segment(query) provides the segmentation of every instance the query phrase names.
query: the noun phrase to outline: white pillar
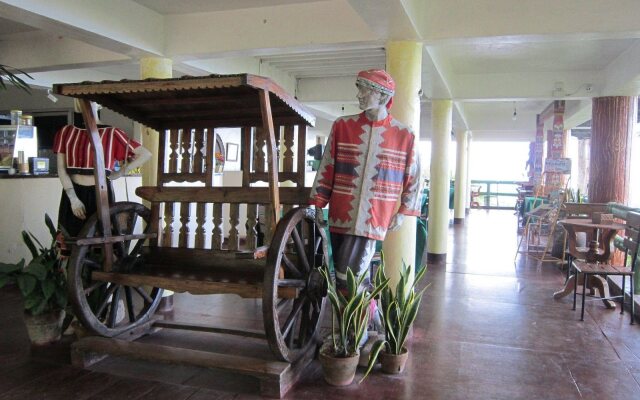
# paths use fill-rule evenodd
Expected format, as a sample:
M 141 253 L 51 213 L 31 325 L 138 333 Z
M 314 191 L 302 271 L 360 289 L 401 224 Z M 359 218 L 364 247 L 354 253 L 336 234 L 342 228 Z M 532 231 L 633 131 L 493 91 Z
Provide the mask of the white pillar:
M 432 140 L 430 174 L 429 209 L 427 251 L 427 257 L 428 263 L 444 263 L 446 259 L 449 218 L 449 195 L 450 191 L 449 160 L 449 150 L 452 122 L 452 100 L 432 100 Z
M 454 204 L 454 224 L 464 224 L 467 193 L 467 132 L 461 130 L 456 133 L 456 164 L 455 181 Z
M 470 204 L 471 200 L 470 196 L 471 190 L 471 185 L 470 168 L 471 158 L 472 136 L 472 131 L 467 131 L 467 145 L 465 150 L 466 152 L 467 163 L 466 164 L 466 184 L 467 192 L 465 203 L 465 213 L 469 215 L 470 209 Z

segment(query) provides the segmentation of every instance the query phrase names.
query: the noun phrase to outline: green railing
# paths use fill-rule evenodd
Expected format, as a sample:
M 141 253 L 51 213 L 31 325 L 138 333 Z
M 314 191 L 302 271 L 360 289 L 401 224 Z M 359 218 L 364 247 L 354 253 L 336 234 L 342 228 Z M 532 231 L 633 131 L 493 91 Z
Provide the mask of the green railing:
M 516 189 L 518 187 L 522 184 L 522 181 L 483 180 L 471 180 L 471 193 L 477 193 L 477 198 L 475 199 L 479 204 L 479 206 L 475 208 L 492 209 L 515 209 L 518 193 Z

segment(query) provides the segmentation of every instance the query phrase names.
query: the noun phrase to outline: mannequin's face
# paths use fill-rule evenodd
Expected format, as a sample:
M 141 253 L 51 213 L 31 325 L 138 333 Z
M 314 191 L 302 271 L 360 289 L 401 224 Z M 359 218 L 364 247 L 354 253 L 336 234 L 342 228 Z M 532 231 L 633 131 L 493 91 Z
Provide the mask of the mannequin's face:
M 382 93 L 364 86 L 356 84 L 358 90 L 357 97 L 359 104 L 359 108 L 363 111 L 365 111 L 379 108 L 385 104 Z

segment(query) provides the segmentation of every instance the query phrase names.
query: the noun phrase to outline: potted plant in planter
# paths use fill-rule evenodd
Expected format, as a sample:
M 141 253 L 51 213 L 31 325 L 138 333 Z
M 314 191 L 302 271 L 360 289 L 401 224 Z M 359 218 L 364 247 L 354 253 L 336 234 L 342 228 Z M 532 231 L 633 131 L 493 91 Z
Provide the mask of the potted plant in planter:
M 368 325 L 369 315 L 369 302 L 383 290 L 388 280 L 380 278 L 378 284 L 371 293 L 360 288 L 365 277 L 364 273 L 360 278 L 356 278 L 350 268 L 347 269 L 347 284 L 348 288 L 346 296 L 336 289 L 335 284 L 326 268 L 321 270 L 327 283 L 328 289 L 328 296 L 332 310 L 332 333 L 330 339 L 325 341 L 321 348 L 319 356 L 326 382 L 335 386 L 343 386 L 351 384 L 354 378 L 359 359 L 359 347 Z
M 67 302 L 67 295 L 66 274 L 60 260 L 57 255 L 55 246 L 56 230 L 49 216 L 45 214 L 45 222 L 52 236 L 51 244 L 46 248 L 31 234 L 25 231 L 21 232 L 23 239 L 32 254 L 33 258 L 26 266 L 24 259 L 15 264 L 8 264 L 0 263 L 0 288 L 10 283 L 16 284 L 22 293 L 24 300 L 25 321 L 30 338 L 33 344 L 40 345 L 48 344 L 60 338 Z
M 371 351 L 367 370 L 363 378 L 367 376 L 375 364 L 379 355 L 383 371 L 392 374 L 397 374 L 403 371 L 409 353 L 405 345 L 411 326 L 416 319 L 422 296 L 426 288 L 419 292 L 415 293 L 415 286 L 423 277 L 426 271 L 426 267 L 421 269 L 417 274 L 412 284 L 409 284 L 410 272 L 411 267 L 404 263 L 400 272 L 400 279 L 397 284 L 394 292 L 388 285 L 388 279 L 384 273 L 384 257 L 382 254 L 381 263 L 373 281 L 375 285 L 382 284 L 383 288 L 380 293 L 380 306 L 379 311 L 385 332 L 385 339 L 377 341 L 373 346 Z

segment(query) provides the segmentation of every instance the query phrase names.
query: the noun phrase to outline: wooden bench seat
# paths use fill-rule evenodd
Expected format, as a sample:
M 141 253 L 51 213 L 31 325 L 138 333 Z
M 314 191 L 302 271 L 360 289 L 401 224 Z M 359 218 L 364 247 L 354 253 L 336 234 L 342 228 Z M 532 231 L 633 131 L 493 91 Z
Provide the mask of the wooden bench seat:
M 245 298 L 261 298 L 263 294 L 263 284 L 266 259 L 249 259 L 237 258 L 235 252 L 200 249 L 149 247 L 142 251 L 143 264 L 137 266 L 130 272 L 113 272 L 93 271 L 92 279 L 98 281 L 112 282 L 134 287 L 145 285 L 162 288 L 178 292 L 188 292 L 194 294 L 235 294 Z M 305 282 L 301 280 L 281 280 L 278 292 L 278 298 L 295 298 L 299 290 L 305 286 Z

